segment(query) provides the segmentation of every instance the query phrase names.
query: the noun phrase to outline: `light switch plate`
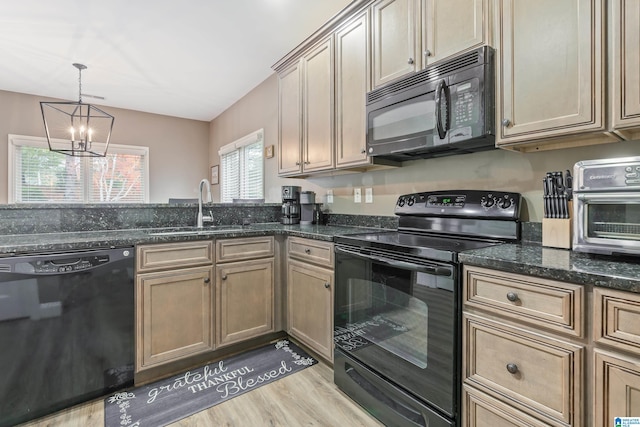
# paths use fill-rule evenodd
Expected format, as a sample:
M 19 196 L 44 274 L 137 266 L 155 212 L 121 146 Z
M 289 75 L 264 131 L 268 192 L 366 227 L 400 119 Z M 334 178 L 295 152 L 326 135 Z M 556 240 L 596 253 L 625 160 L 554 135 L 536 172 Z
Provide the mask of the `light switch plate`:
M 327 190 L 327 202 L 328 204 L 332 204 L 333 202 L 333 195 L 334 197 L 333 191 L 334 190 L 331 189 Z
M 354 203 L 361 203 L 361 189 L 359 188 L 354 188 Z
M 372 188 L 366 188 L 365 191 L 365 203 L 373 203 L 373 193 Z

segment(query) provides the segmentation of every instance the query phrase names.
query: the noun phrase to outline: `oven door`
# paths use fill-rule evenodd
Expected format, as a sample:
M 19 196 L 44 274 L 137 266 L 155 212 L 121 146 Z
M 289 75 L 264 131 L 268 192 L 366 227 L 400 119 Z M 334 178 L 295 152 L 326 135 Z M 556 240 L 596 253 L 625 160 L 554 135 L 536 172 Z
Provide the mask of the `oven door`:
M 584 193 L 576 195 L 577 202 L 575 207 L 574 242 L 574 249 L 578 251 L 603 254 L 623 254 L 640 255 L 640 193 L 635 192 L 627 193 Z
M 380 376 L 388 379 L 398 387 L 433 406 L 450 417 L 455 417 L 457 409 L 457 357 L 458 348 L 456 335 L 457 317 L 457 269 L 452 265 L 415 259 L 405 255 L 377 251 L 373 249 L 336 246 L 334 343 L 336 351 L 344 353 Z

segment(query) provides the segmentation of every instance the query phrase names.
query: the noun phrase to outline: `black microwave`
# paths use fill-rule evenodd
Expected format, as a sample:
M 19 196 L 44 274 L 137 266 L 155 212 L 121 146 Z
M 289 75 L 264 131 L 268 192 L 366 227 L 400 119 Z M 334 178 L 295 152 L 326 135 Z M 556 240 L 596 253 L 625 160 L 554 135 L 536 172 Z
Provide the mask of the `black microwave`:
M 368 93 L 366 109 L 367 123 L 367 155 L 400 162 L 417 158 L 425 158 L 468 153 L 495 148 L 494 119 L 495 115 L 494 92 L 495 87 L 494 52 L 492 48 L 485 46 L 434 65 L 395 81 Z

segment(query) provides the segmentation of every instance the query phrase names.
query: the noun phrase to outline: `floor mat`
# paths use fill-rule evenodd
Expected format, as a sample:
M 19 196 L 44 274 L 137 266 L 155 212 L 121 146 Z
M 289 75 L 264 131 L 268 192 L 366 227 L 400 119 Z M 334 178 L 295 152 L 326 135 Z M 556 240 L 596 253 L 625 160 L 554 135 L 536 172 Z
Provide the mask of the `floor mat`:
M 157 427 L 164 426 L 242 394 L 313 365 L 318 362 L 288 340 L 281 340 L 254 350 L 238 355 L 144 386 L 116 393 L 105 399 L 105 427 L 120 427 L 124 426 L 135 427 L 150 426 Z

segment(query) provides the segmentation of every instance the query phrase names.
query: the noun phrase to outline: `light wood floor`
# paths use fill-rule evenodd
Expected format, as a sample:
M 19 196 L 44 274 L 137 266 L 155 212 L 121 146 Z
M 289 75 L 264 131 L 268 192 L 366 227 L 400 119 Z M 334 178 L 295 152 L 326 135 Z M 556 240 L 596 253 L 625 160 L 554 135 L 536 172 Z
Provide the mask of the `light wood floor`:
M 170 426 L 175 427 L 236 426 L 377 426 L 383 426 L 337 389 L 333 382 L 333 371 L 326 364 L 320 363 L 313 366 L 183 419 Z M 22 425 L 26 427 L 88 427 L 104 427 L 104 401 L 100 399 L 80 405 Z

